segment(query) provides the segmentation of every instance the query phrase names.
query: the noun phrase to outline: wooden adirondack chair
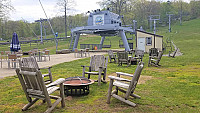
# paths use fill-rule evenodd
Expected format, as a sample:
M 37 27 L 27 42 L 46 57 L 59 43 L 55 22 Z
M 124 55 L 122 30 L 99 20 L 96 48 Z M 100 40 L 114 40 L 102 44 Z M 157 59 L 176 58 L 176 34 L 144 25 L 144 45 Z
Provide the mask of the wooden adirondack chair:
M 179 48 L 176 48 L 174 52 L 173 52 L 171 56 L 171 51 L 169 51 L 169 57 L 175 58 L 175 56 Z
M 123 63 L 127 63 L 127 66 L 129 66 L 131 61 L 129 60 L 128 56 L 128 52 L 117 52 L 118 60 L 118 66 L 122 65 L 120 66 L 122 66 Z
M 45 77 L 45 84 L 52 83 L 53 81 L 52 77 L 51 70 L 52 67 L 43 68 L 39 68 L 38 64 L 35 58 L 36 57 L 25 57 L 27 58 L 22 58 L 20 62 L 19 63 L 20 68 L 24 67 L 28 68 L 39 69 L 37 70 L 44 69 L 48 69 L 48 73 L 46 74 L 42 74 L 43 77 Z
M 85 50 L 83 54 L 85 54 L 85 57 L 88 57 L 86 56 L 90 57 L 89 48 L 85 48 Z
M 106 77 L 107 68 L 108 58 L 102 55 L 93 55 L 95 56 L 91 56 L 90 65 L 91 66 L 82 66 L 83 68 L 82 76 L 85 77 L 85 74 L 88 74 L 88 79 L 90 79 L 90 75 L 98 75 L 98 85 L 102 84 L 101 83 L 101 81 L 103 82 L 107 82 L 105 81 Z M 89 67 L 89 71 L 86 71 L 86 67 Z M 103 81 L 101 78 L 102 74 L 103 76 Z
M 49 57 L 49 62 L 50 60 L 50 51 L 48 50 L 44 50 L 44 54 L 41 55 L 41 59 L 43 56 L 46 62 L 46 57 Z
M 17 63 L 18 64 L 20 59 L 18 59 L 17 54 L 8 54 L 8 68 L 11 68 L 10 64 L 12 64 L 12 67 L 15 68 L 17 67 Z
M 82 57 L 83 54 L 81 50 L 80 52 L 76 47 L 74 50 L 74 56 L 75 58 Z
M 110 58 L 110 63 L 111 63 L 113 58 L 114 61 L 113 62 L 117 63 L 116 62 L 116 55 L 114 55 L 112 50 L 108 50 L 109 60 Z
M 110 82 L 108 90 L 107 103 L 110 104 L 110 102 L 111 96 L 115 98 L 132 106 L 136 106 L 136 104 L 128 100 L 130 96 L 137 98 L 141 98 L 141 97 L 135 94 L 133 94 L 141 74 L 144 64 L 143 62 L 139 62 L 134 74 L 134 75 L 129 74 L 121 72 L 116 72 L 117 76 L 118 77 L 112 76 L 108 76 L 108 77 L 110 80 Z M 118 95 L 118 91 L 120 91 L 124 93 L 125 93 L 125 96 L 124 97 L 120 95 Z M 133 77 L 132 78 L 131 80 L 126 78 L 122 78 L 121 75 L 129 77 Z M 113 86 L 116 86 L 116 88 L 112 91 Z
M 135 53 L 135 57 L 132 57 L 138 61 L 136 62 L 142 62 L 142 60 L 144 56 L 144 51 L 142 50 L 136 50 Z
M 157 57 L 158 55 L 158 49 L 156 48 L 153 48 L 149 49 L 149 56 L 151 56 L 154 57 L 152 56 Z
M 61 78 L 45 86 L 45 82 L 44 81 L 41 73 L 40 70 L 32 68 L 20 67 L 22 68 L 16 69 L 16 74 L 17 72 L 18 77 L 23 89 L 27 99 L 29 103 L 25 105 L 22 109 L 22 111 L 24 111 L 26 110 L 34 104 L 37 100 L 41 99 L 44 101 L 42 102 L 47 102 L 48 108 L 45 112 L 46 113 L 50 113 L 56 106 L 57 105 L 61 102 L 62 107 L 65 107 L 64 90 L 63 82 L 66 80 L 63 78 Z M 60 91 L 60 97 L 58 96 L 53 96 L 49 94 L 51 94 L 57 90 L 59 89 Z M 56 100 L 52 105 L 52 103 L 50 99 L 54 99 Z M 60 87 L 57 87 L 57 85 L 60 85 Z
M 159 65 L 159 63 L 162 57 L 163 53 L 161 50 L 160 52 L 159 52 L 157 57 L 153 56 L 149 56 L 149 59 L 148 66 L 152 65 L 157 67 L 162 65 Z

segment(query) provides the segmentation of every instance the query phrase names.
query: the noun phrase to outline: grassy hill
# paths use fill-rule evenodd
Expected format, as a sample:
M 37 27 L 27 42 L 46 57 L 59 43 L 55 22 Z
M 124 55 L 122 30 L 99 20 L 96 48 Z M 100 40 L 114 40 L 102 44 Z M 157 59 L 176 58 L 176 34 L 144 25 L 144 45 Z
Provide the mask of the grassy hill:
M 147 67 L 148 59 L 148 54 L 145 54 L 143 62 L 146 64 L 142 72 L 142 76 L 150 76 L 153 78 L 142 84 L 138 84 L 135 93 L 141 96 L 141 99 L 136 99 L 130 100 L 137 104 L 137 107 L 134 108 L 124 103 L 113 98 L 111 100 L 111 104 L 106 104 L 106 97 L 109 83 L 98 86 L 96 82 L 90 86 L 90 94 L 86 96 L 80 97 L 74 97 L 70 100 L 66 100 L 66 107 L 63 109 L 60 108 L 60 105 L 53 111 L 58 112 L 124 112 L 128 113 L 133 112 L 140 112 L 144 113 L 151 112 L 173 112 L 184 113 L 188 112 L 197 113 L 200 111 L 200 67 L 200 49 L 199 51 L 200 43 L 200 19 L 189 21 L 184 22 L 182 26 L 176 25 L 172 26 L 172 33 L 166 33 L 167 27 L 163 28 L 159 28 L 158 34 L 165 36 L 164 41 L 168 36 L 172 40 L 181 51 L 184 55 L 173 58 L 163 56 L 160 64 L 163 66 L 159 67 Z M 0 112 L 21 112 L 21 108 L 27 103 L 26 98 L 19 82 L 18 78 L 14 77 L 8 77 L 0 80 Z M 53 78 L 54 80 L 60 77 L 66 78 L 73 76 L 81 76 L 82 70 L 81 65 L 89 65 L 89 58 L 68 62 L 60 64 L 53 66 L 52 70 Z M 118 71 L 129 73 L 133 73 L 136 67 L 135 64 L 129 67 L 123 66 L 117 66 L 117 64 L 109 63 L 108 68 L 107 75 L 113 74 L 114 72 Z M 41 100 L 38 103 L 26 112 L 41 112 L 46 110 L 46 104 L 41 104 Z M 88 37 L 84 38 L 81 38 L 79 44 L 87 42 L 94 43 L 99 43 L 100 39 L 96 40 L 92 39 L 95 37 Z M 114 37 L 110 37 L 110 39 L 114 44 L 118 45 L 118 39 Z M 96 79 L 98 77 L 92 77 L 92 79 Z M 113 48 L 117 48 L 117 46 L 113 46 Z

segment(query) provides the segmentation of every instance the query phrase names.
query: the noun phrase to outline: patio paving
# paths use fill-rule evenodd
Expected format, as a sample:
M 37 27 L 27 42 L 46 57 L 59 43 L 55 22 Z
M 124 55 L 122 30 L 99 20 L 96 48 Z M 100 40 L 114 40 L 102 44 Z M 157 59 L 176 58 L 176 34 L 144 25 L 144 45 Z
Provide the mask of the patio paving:
M 40 62 L 38 62 L 40 68 L 52 66 L 58 64 L 65 62 L 69 62 L 75 60 L 82 59 L 80 58 L 76 58 L 74 57 L 74 53 L 69 53 L 71 54 L 58 54 L 50 55 L 51 58 L 49 62 L 47 57 L 47 61 L 45 62 L 46 61 Z M 8 69 L 8 64 L 7 62 L 3 62 L 3 68 L 0 68 L 0 79 L 4 78 L 5 77 L 12 76 L 16 75 L 15 69 Z M 90 52 L 90 56 L 95 55 L 99 55 L 106 54 L 106 52 L 93 52 L 95 53 L 91 52 L 93 53 Z M 82 57 L 85 58 L 87 57 Z

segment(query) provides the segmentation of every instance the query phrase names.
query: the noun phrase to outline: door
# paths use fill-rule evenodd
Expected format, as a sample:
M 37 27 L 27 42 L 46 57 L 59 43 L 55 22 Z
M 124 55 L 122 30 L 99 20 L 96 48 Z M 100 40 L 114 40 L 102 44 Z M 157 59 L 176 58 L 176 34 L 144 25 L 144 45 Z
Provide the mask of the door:
M 139 37 L 137 43 L 137 49 L 142 50 L 145 52 L 145 38 Z

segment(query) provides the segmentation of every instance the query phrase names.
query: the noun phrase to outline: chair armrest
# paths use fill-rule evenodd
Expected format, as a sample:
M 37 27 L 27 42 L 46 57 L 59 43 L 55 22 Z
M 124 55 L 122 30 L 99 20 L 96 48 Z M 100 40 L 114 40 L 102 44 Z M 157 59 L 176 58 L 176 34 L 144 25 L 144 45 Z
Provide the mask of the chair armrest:
M 90 66 L 80 65 L 82 66 L 80 67 L 92 67 Z
M 41 69 L 49 69 L 53 67 L 45 67 L 43 68 L 38 68 Z
M 64 78 L 60 78 L 55 81 L 45 86 L 48 87 L 46 88 L 58 85 L 65 82 L 65 79 Z
M 155 56 L 149 56 L 149 58 L 152 58 L 157 59 L 159 57 Z
M 127 79 L 114 76 L 108 76 L 108 78 L 119 81 L 122 81 L 131 82 L 131 80 Z
M 133 77 L 133 75 L 126 73 L 120 72 L 116 72 L 116 74 L 122 75 L 126 76 Z

